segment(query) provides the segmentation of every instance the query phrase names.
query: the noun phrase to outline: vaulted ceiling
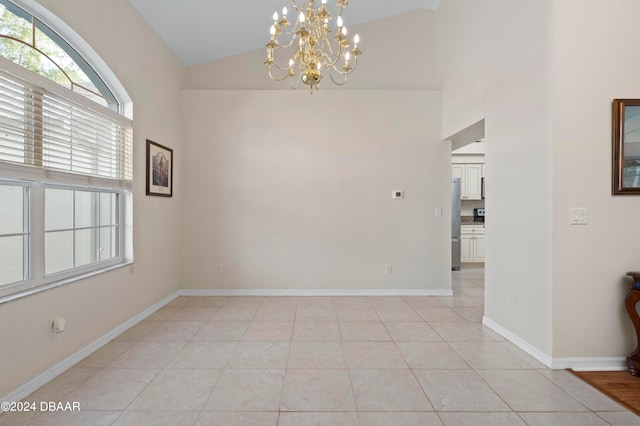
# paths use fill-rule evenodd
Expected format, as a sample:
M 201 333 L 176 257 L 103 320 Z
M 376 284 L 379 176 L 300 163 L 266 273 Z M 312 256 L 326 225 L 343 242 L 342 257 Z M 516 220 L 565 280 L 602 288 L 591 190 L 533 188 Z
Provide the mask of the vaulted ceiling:
M 281 12 L 283 5 L 292 10 L 291 0 L 221 0 L 217 1 L 205 0 L 128 0 L 132 5 L 181 60 L 186 65 L 195 65 L 262 48 L 268 40 L 273 11 Z M 351 0 L 343 15 L 345 25 L 352 26 L 420 9 L 436 10 L 442 0 Z M 335 0 L 328 0 L 329 11 L 335 12 Z M 298 6 L 303 4 L 298 0 Z

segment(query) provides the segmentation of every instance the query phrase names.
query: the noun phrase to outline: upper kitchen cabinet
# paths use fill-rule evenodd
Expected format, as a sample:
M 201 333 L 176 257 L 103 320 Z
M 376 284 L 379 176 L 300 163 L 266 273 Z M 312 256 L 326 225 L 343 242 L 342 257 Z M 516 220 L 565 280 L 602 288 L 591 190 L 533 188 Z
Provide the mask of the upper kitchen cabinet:
M 452 163 L 452 178 L 460 178 L 461 184 L 461 200 L 482 200 L 482 192 L 483 164 L 474 164 Z
M 483 194 L 484 163 L 485 153 L 484 146 L 485 142 L 470 143 L 467 145 L 457 149 L 452 152 L 452 178 L 460 178 L 461 182 L 461 200 L 482 200 Z

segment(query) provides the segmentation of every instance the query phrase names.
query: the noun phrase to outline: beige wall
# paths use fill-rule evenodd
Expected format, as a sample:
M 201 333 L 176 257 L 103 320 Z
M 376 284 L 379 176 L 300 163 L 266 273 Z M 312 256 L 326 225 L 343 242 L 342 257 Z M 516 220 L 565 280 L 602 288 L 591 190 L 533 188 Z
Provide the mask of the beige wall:
M 435 11 L 422 10 L 350 28 L 350 33 L 360 33 L 364 53 L 351 79 L 338 92 L 329 80 L 323 81 L 320 92 L 310 97 L 305 88 L 291 92 L 288 83 L 269 81 L 264 64 L 265 49 L 189 68 L 185 76 L 182 109 L 188 168 L 184 172 L 185 201 L 183 210 L 185 242 L 182 264 L 185 288 L 205 289 L 258 290 L 442 290 L 451 287 L 449 226 L 450 186 L 450 144 L 440 142 L 440 93 L 427 91 L 436 87 L 435 64 Z M 391 200 L 392 189 L 404 189 L 408 197 L 403 201 Z M 384 264 L 393 264 L 393 274 L 384 274 Z M 435 207 L 444 208 L 443 217 L 435 218 Z
M 181 150 L 178 121 L 178 96 L 183 67 L 172 53 L 152 32 L 126 0 L 101 1 L 97 0 L 41 0 L 41 4 L 64 21 L 83 38 L 110 67 L 131 97 L 134 109 L 134 246 L 135 264 L 55 289 L 0 305 L 0 339 L 2 346 L 0 353 L 0 396 L 10 392 L 178 289 L 180 282 L 178 258 L 180 250 Z M 146 137 L 176 150 L 175 197 L 170 199 L 145 197 L 145 141 Z M 67 330 L 56 336 L 50 335 L 49 322 L 54 315 L 67 317 Z
M 622 303 L 630 282 L 623 278 L 626 271 L 637 269 L 638 253 L 633 236 L 640 232 L 636 212 L 640 202 L 636 197 L 611 197 L 611 99 L 638 97 L 640 59 L 628 53 L 625 41 L 637 39 L 640 33 L 632 18 L 640 13 L 640 5 L 635 0 L 617 0 L 604 7 L 597 1 L 446 0 L 437 12 L 439 80 L 443 83 L 443 123 L 445 137 L 484 117 L 486 134 L 487 192 L 486 317 L 524 342 L 556 366 L 615 364 L 635 347 L 635 339 Z M 583 226 L 569 226 L 571 207 L 587 207 L 590 224 Z M 516 309 L 507 308 L 508 296 L 517 296 Z M 483 16 L 481 32 L 470 20 Z M 468 71 L 472 64 L 477 72 Z
M 183 230 L 186 242 L 182 258 L 184 287 L 192 289 L 328 291 L 371 290 L 396 291 L 405 289 L 423 291 L 446 290 L 450 288 L 450 145 L 440 140 L 440 93 L 425 91 L 327 91 L 311 95 L 301 91 L 184 91 L 182 101 L 186 168 L 183 173 Z M 392 200 L 392 190 L 405 190 L 406 199 Z M 385 264 L 393 264 L 393 274 L 385 274 Z M 435 208 L 444 208 L 443 216 L 435 217 Z
M 640 253 L 636 239 L 640 232 L 638 216 L 640 201 L 638 196 L 611 196 L 611 103 L 614 98 L 640 98 L 640 56 L 629 54 L 629 41 L 640 39 L 640 30 L 634 17 L 640 16 L 640 2 L 633 0 L 617 0 L 608 2 L 606 7 L 594 0 L 576 1 L 553 2 L 554 22 L 554 114 L 553 129 L 554 185 L 553 198 L 554 232 L 553 245 L 554 355 L 560 357 L 626 357 L 636 345 L 631 324 L 623 308 L 623 302 L 631 282 L 624 273 L 640 269 Z M 589 224 L 585 226 L 569 226 L 569 216 L 571 207 L 587 207 Z
M 551 278 L 552 256 L 551 223 L 552 205 L 552 178 L 550 1 L 504 0 L 445 0 L 437 12 L 438 76 L 443 85 L 443 137 L 453 134 L 484 118 L 486 143 L 486 210 L 485 317 L 502 328 L 544 358 L 552 355 L 551 323 L 552 319 Z M 516 309 L 507 307 L 510 295 L 516 298 Z
M 443 92 L 443 137 L 448 137 L 484 119 L 483 99 L 484 87 L 484 77 L 487 66 L 485 55 L 486 45 L 486 11 L 482 1 L 472 0 L 444 0 L 436 13 L 436 75 L 438 87 Z

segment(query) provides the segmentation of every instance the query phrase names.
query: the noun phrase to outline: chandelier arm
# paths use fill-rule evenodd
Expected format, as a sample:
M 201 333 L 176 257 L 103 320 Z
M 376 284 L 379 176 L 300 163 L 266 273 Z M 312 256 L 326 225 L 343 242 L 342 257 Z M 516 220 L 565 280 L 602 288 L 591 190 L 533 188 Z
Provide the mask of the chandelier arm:
M 341 82 L 336 81 L 334 77 L 332 72 L 328 71 L 329 76 L 332 82 L 337 85 L 341 86 L 345 84 L 347 80 L 346 75 L 343 81 Z
M 356 69 L 357 65 L 357 56 L 355 56 L 353 60 L 352 58 L 353 64 L 353 66 L 347 71 L 342 71 L 336 67 L 334 66 L 331 67 L 331 69 L 335 71 L 337 74 L 345 76 L 351 73 Z
M 296 38 L 295 35 L 293 35 L 287 44 L 281 44 L 277 39 L 274 41 L 276 45 L 274 48 L 278 48 L 280 47 L 284 48 L 288 48 L 292 46 L 293 45 L 293 41 L 297 39 Z M 284 33 L 286 34 L 284 35 L 292 35 L 290 34 Z
M 268 74 L 271 79 L 275 81 L 282 81 L 288 77 L 290 76 L 287 74 L 286 74 L 281 78 L 280 78 L 273 76 L 271 66 L 267 65 L 268 70 Z
M 354 55 L 352 60 L 353 62 L 353 66 L 351 70 L 349 73 L 356 69 L 358 62 L 358 55 Z
M 323 40 L 325 45 L 329 51 L 333 58 L 329 57 L 325 52 L 322 52 L 323 54 L 327 59 L 330 63 L 332 67 L 343 54 L 344 53 L 342 45 L 338 44 L 339 49 L 337 53 L 334 51 L 330 42 L 328 39 L 324 39 L 326 40 Z
M 343 71 L 335 67 L 332 67 L 331 70 L 337 74 L 342 76 L 346 76 L 350 74 L 355 70 L 355 66 L 349 69 L 349 71 Z M 331 72 L 330 75 L 332 74 Z
M 302 80 L 302 76 L 301 73 L 298 77 L 297 82 L 294 86 L 293 81 L 293 77 L 291 77 L 290 81 L 290 85 L 292 89 L 296 89 L 299 87 Z
M 272 65 L 275 65 L 276 68 L 281 71 L 286 71 L 287 73 L 289 69 L 288 65 L 287 67 L 283 67 L 278 64 L 275 60 L 273 60 Z
M 328 68 L 331 67 L 335 67 L 335 66 L 342 55 L 341 53 L 340 53 L 336 55 L 336 54 L 332 52 L 330 53 L 334 56 L 332 57 L 331 57 L 325 52 L 319 49 L 318 50 L 323 57 L 326 58 L 326 65 L 324 65 Z

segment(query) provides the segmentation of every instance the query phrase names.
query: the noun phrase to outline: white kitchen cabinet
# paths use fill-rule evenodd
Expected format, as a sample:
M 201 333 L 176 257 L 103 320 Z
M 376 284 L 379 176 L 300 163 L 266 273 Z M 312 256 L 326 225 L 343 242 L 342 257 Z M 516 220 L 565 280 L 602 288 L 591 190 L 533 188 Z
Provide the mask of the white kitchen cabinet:
M 461 200 L 478 200 L 482 199 L 482 190 L 483 164 L 458 164 L 454 163 L 452 166 L 452 178 L 460 178 L 461 182 Z
M 485 255 L 484 226 L 461 226 L 461 235 L 460 239 L 461 243 L 461 262 L 466 263 L 484 263 Z
M 472 247 L 473 237 L 461 233 L 460 242 L 460 262 L 463 263 L 473 262 L 473 256 Z
M 485 240 L 484 235 L 476 235 L 474 242 L 474 262 L 484 263 L 485 259 Z

